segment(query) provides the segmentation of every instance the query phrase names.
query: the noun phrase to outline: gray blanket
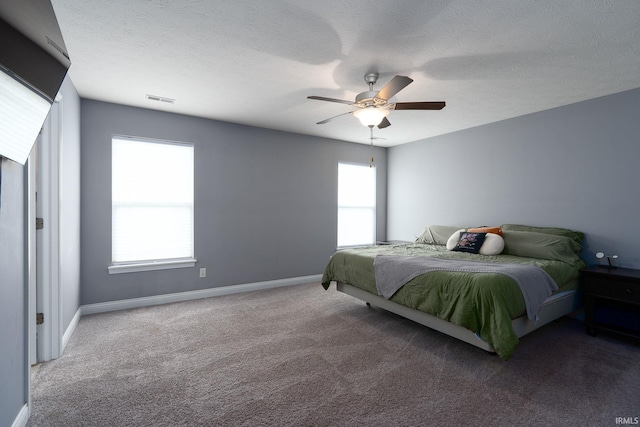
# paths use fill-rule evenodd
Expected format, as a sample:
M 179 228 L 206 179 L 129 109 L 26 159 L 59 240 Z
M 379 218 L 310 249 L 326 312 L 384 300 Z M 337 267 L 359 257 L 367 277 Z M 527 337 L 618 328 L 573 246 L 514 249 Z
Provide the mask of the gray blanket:
M 549 297 L 558 287 L 554 280 L 541 268 L 527 265 L 487 263 L 474 261 L 454 260 L 428 257 L 410 256 L 377 255 L 374 261 L 374 272 L 378 294 L 388 299 L 405 284 L 417 276 L 433 271 L 443 271 L 489 273 L 496 273 L 505 275 L 513 279 L 521 289 L 524 299 L 529 319 L 534 320 L 545 299 Z

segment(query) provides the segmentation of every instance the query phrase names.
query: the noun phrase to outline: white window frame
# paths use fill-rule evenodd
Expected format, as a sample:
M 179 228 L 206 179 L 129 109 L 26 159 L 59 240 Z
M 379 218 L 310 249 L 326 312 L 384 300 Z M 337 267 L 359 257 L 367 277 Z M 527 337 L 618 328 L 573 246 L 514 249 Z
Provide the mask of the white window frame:
M 187 257 L 137 260 L 123 261 L 113 261 L 113 252 L 114 244 L 113 240 L 114 224 L 113 211 L 116 204 L 112 195 L 112 239 L 111 244 L 112 256 L 112 260 L 111 264 L 108 268 L 109 274 L 114 274 L 179 268 L 194 267 L 197 261 L 194 256 L 194 242 L 195 238 L 194 227 L 194 218 L 195 204 L 194 197 L 192 194 L 191 201 L 191 228 L 191 255 Z M 164 144 L 191 147 L 193 152 L 195 149 L 192 143 L 179 142 L 147 138 L 118 135 L 113 135 L 112 140 L 112 148 L 115 140 L 157 144 Z M 195 175 L 195 155 L 192 163 Z M 193 176 L 193 186 L 195 190 L 195 176 Z M 112 163 L 112 173 L 114 167 Z M 114 177 L 112 176 L 112 186 Z M 141 207 L 145 204 L 141 202 Z
M 377 172 L 375 164 L 368 164 L 340 161 L 338 164 L 338 191 L 337 212 L 338 216 L 337 233 L 337 248 L 344 248 L 375 245 L 376 241 L 377 221 L 377 194 L 376 190 L 377 180 Z M 355 166 L 369 169 L 373 168 L 373 188 L 369 190 L 373 191 L 373 205 L 365 206 L 361 204 L 349 205 L 351 204 L 341 204 L 340 197 L 340 169 L 341 165 L 350 166 Z M 371 234 L 372 238 L 371 241 L 364 241 L 357 243 L 346 244 L 341 242 L 340 229 L 340 213 L 341 209 L 355 209 L 353 208 L 367 210 L 373 216 L 373 220 Z

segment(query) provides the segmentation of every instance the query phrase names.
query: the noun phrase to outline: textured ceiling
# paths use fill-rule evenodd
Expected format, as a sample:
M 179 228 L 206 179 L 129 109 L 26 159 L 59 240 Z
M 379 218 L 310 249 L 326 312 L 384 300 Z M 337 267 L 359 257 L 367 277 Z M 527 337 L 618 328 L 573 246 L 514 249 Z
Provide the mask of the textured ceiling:
M 391 100 L 400 102 L 419 101 L 446 101 L 447 105 L 442 111 L 392 111 L 389 117 L 392 127 L 374 131 L 379 146 L 391 146 L 640 87 L 640 0 L 543 0 L 529 1 L 499 0 L 474 1 L 294 0 L 109 0 L 52 0 L 71 61 L 70 76 L 81 97 L 232 122 L 368 144 L 370 131 L 349 114 L 321 126 L 314 123 L 351 110 L 348 105 L 308 100 L 308 94 L 351 100 L 359 93 L 368 89 L 362 77 L 368 72 L 380 72 L 378 90 L 396 74 L 409 76 L 415 81 Z M 146 94 L 176 99 L 174 105 L 146 100 Z

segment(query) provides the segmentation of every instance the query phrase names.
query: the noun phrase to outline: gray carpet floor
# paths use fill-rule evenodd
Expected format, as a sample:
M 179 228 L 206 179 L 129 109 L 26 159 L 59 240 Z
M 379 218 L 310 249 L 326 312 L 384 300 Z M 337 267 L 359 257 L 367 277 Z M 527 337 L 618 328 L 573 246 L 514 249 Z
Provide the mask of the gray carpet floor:
M 88 316 L 82 318 L 62 357 L 42 365 L 32 380 L 32 411 L 28 426 L 467 426 L 615 426 L 617 417 L 640 417 L 640 346 L 603 335 L 589 337 L 578 320 L 563 318 L 523 338 L 511 360 L 505 362 L 496 356 L 335 291 L 325 291 L 317 283 Z

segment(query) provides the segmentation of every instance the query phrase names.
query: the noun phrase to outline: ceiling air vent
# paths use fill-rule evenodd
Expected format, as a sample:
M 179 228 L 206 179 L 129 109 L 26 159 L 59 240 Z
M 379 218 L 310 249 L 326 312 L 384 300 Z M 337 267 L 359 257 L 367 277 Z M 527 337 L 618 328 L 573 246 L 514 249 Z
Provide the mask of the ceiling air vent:
M 175 99 L 168 98 L 154 95 L 151 95 L 147 94 L 146 97 L 149 100 L 161 102 L 170 104 L 174 104 L 175 100 Z

